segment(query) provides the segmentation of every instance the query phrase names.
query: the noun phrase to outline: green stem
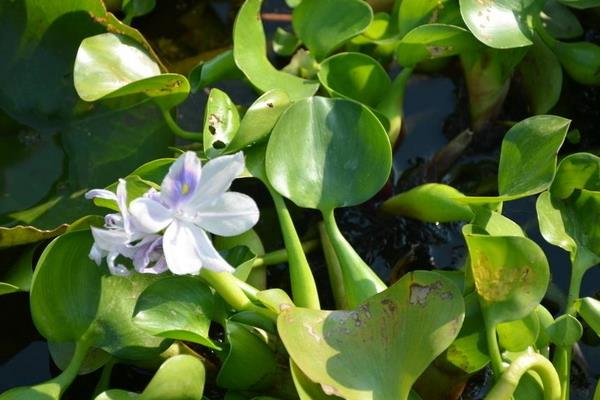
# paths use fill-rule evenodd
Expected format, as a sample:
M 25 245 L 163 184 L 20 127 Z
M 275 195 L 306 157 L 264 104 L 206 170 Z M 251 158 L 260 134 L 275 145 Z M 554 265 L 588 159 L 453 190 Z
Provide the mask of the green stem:
M 102 370 L 101 375 L 95 388 L 94 393 L 92 397 L 95 398 L 101 393 L 109 389 L 110 387 L 110 381 L 113 368 L 116 363 L 116 359 L 112 358 L 103 366 Z
M 404 97 L 406 89 L 406 85 L 414 69 L 410 67 L 405 67 L 394 80 L 389 90 L 376 108 L 381 113 L 386 116 L 390 124 L 388 134 L 392 147 L 397 140 L 400 134 L 403 114 L 403 109 Z
M 203 141 L 203 134 L 199 132 L 193 132 L 182 129 L 176 122 L 173 118 L 169 110 L 161 109 L 165 121 L 167 125 L 171 130 L 174 134 L 184 139 L 192 141 L 201 142 Z
M 319 230 L 323 252 L 327 266 L 330 284 L 337 309 L 348 309 L 347 301 L 344 288 L 343 276 L 340 264 L 326 231 L 323 223 L 319 223 Z
M 253 268 L 264 266 L 269 266 L 284 263 L 289 261 L 289 257 L 287 249 L 282 249 L 267 253 L 261 256 L 256 258 L 253 263 Z M 320 244 L 319 240 L 309 240 L 311 241 L 302 242 L 301 246 L 304 253 L 309 253 L 316 249 Z
M 557 41 L 550 35 L 548 33 L 543 26 L 543 24 L 540 19 L 539 15 L 534 18 L 534 26 L 535 32 L 539 35 L 542 40 L 550 49 L 554 49 L 556 47 Z
M 282 196 L 273 189 L 267 185 L 274 202 L 289 260 L 288 259 L 293 301 L 297 306 L 315 309 L 320 309 L 320 303 L 316 284 L 299 237 L 288 209 Z
M 237 279 L 230 273 L 226 272 L 217 272 L 202 268 L 199 276 L 202 277 L 230 306 L 239 311 L 252 309 L 254 305 L 237 283 Z
M 333 208 L 332 210 L 322 211 L 326 231 L 340 264 L 342 272 L 347 303 L 350 308 L 354 308 L 368 298 L 386 289 L 387 287 L 367 264 L 361 258 L 347 241 L 339 230 L 335 220 Z
M 600 400 L 600 379 L 599 379 L 596 386 L 595 393 L 594 392 L 593 400 Z
M 497 339 L 496 328 L 496 324 L 489 322 L 486 318 L 485 324 L 487 344 L 488 346 L 488 351 L 491 361 L 492 369 L 494 374 L 495 380 L 498 380 L 501 375 L 504 368 L 503 362 Z
M 66 369 L 59 375 L 46 383 L 47 384 L 57 384 L 60 388 L 60 395 L 62 395 L 75 379 L 79 371 L 82 364 L 89 349 L 89 345 L 83 341 L 78 341 L 76 344 L 74 353 Z
M 577 317 L 576 301 L 579 297 L 580 289 L 583 277 L 586 271 L 589 267 L 589 258 L 581 253 L 574 257 L 572 264 L 571 274 L 568 294 L 566 308 L 566 313 L 574 317 Z M 561 400 L 568 400 L 570 391 L 570 372 L 572 357 L 572 346 L 557 346 L 553 359 L 553 363 L 558 373 L 561 382 L 562 388 Z
M 544 357 L 536 353 L 532 353 L 521 356 L 511 363 L 509 367 L 504 372 L 498 381 L 487 395 L 484 400 L 506 400 L 511 398 L 518 385 L 520 380 L 525 373 L 529 370 L 536 372 L 541 379 L 543 384 L 545 400 L 559 400 L 561 396 L 561 385 L 557 374 L 552 364 Z

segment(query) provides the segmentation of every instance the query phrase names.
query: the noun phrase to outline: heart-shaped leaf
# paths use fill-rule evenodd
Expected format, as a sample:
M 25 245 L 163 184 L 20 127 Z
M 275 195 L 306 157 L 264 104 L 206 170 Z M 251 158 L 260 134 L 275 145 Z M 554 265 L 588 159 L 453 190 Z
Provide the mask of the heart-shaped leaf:
M 371 8 L 366 2 L 359 0 L 330 0 L 326 1 L 316 0 L 304 0 L 294 9 L 292 22 L 295 32 L 317 60 L 321 60 L 346 41 L 359 34 L 367 28 L 371 22 L 373 15 Z
M 569 347 L 574 345 L 579 340 L 580 340 L 583 334 L 583 328 L 580 322 L 574 317 L 568 314 L 564 314 L 557 318 L 552 325 L 547 328 L 547 333 L 551 342 L 560 347 Z
M 471 32 L 482 42 L 491 47 L 501 49 L 528 46 L 532 44 L 531 37 L 531 30 L 526 23 L 527 7 L 531 1 L 525 0 L 519 0 L 510 2 L 498 0 L 460 0 L 460 10 L 464 21 Z
M 266 160 L 266 168 L 269 181 L 277 191 L 302 207 L 326 210 L 359 204 L 369 199 L 382 187 L 389 175 L 391 167 L 391 151 L 387 134 L 378 120 L 367 108 L 356 102 L 344 99 L 332 99 L 320 97 L 312 97 L 294 103 L 281 117 L 273 130 L 267 147 Z
M 240 120 L 238 110 L 227 94 L 219 89 L 213 88 L 209 94 L 205 110 L 203 136 L 204 151 L 208 158 L 213 158 L 218 156 L 223 153 L 236 134 L 240 125 Z
M 462 200 L 467 203 L 485 203 L 510 200 L 528 196 L 541 192 L 549 188 L 555 176 L 558 150 L 562 145 L 568 131 L 570 120 L 561 117 L 548 115 L 541 115 L 528 118 L 514 125 L 506 134 L 502 143 L 498 176 L 498 187 L 499 197 L 468 197 Z
M 197 343 L 215 349 L 221 348 L 209 338 L 209 327 L 214 316 L 215 298 L 209 287 L 197 279 L 184 276 L 179 276 L 162 279 L 152 284 L 142 292 L 137 301 L 133 314 L 133 321 L 135 325 L 152 335 L 166 338 L 182 340 Z
M 36 327 L 44 337 L 53 342 L 82 342 L 98 347 L 115 356 L 126 359 L 142 359 L 157 355 L 167 347 L 169 341 L 149 335 L 134 325 L 131 318 L 137 297 L 156 277 L 139 274 L 126 277 L 108 275 L 88 257 L 93 240 L 89 231 L 76 231 L 64 235 L 54 240 L 44 251 L 35 270 L 31 291 L 31 314 Z
M 417 27 L 406 34 L 398 44 L 396 51 L 396 57 L 399 64 L 407 67 L 411 67 L 421 62 L 456 55 L 466 51 L 475 51 L 480 45 L 470 32 L 463 28 L 457 26 L 442 24 L 425 24 Z
M 501 347 L 510 352 L 519 352 L 524 351 L 530 346 L 536 343 L 540 329 L 540 323 L 536 310 L 525 317 L 517 320 L 501 323 L 497 325 L 498 340 Z
M 475 286 L 486 321 L 493 326 L 503 322 L 512 321 L 526 317 L 537 307 L 546 292 L 549 282 L 549 268 L 547 260 L 543 252 L 536 243 L 526 237 L 512 236 L 491 236 L 472 234 L 465 234 L 471 262 L 471 268 Z
M 238 12 L 234 27 L 233 39 L 234 47 L 233 51 L 235 62 L 238 67 L 255 87 L 264 92 L 274 89 L 279 89 L 287 93 L 290 99 L 295 100 L 311 96 L 317 91 L 319 84 L 316 82 L 299 78 L 278 70 L 274 68 L 267 58 L 267 46 L 263 28 L 260 17 L 260 8 L 263 0 L 246 0 Z
M 320 81 L 330 94 L 334 96 L 346 97 L 363 103 L 374 108 L 381 100 L 381 94 L 386 92 L 390 89 L 391 81 L 388 74 L 380 64 L 374 59 L 362 53 L 340 53 L 328 58 L 321 63 L 320 69 L 318 75 Z
M 292 359 L 309 379 L 320 384 L 326 394 L 334 394 L 350 400 L 357 399 L 407 399 L 412 385 L 418 377 L 437 356 L 450 345 L 458 333 L 464 317 L 464 305 L 461 294 L 454 284 L 446 278 L 433 272 L 417 271 L 407 275 L 385 291 L 370 298 L 353 311 L 323 311 L 300 308 L 292 308 L 281 313 L 278 319 L 278 331 Z

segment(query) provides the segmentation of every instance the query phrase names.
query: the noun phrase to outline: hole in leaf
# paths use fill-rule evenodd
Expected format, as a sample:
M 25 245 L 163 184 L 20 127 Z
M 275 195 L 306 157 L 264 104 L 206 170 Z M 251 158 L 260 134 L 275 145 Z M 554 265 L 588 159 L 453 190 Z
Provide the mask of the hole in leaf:
M 226 144 L 222 141 L 218 140 L 214 142 L 213 141 L 212 147 L 219 150 L 220 149 L 222 149 L 226 147 Z

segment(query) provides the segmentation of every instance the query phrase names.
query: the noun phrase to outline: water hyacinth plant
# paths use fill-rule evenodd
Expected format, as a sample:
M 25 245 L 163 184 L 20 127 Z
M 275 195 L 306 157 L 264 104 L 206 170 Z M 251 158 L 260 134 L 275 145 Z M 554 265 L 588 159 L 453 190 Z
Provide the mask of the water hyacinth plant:
M 600 342 L 600 287 L 592 276 L 600 260 L 600 162 L 593 139 L 578 131 L 581 121 L 571 120 L 561 96 L 564 88 L 591 94 L 598 83 L 598 46 L 584 32 L 597 18 L 600 2 L 593 0 L 472 1 L 468 0 L 285 0 L 284 12 L 265 12 L 263 0 L 190 4 L 134 0 L 119 2 L 16 0 L 0 3 L 0 46 L 7 59 L 0 67 L 0 151 L 3 155 L 0 242 L 0 300 L 25 299 L 23 318 L 31 324 L 57 369 L 51 376 L 3 382 L 0 400 L 125 399 L 418 400 L 440 399 L 533 400 L 600 399 L 600 389 L 592 347 Z M 465 92 L 466 127 L 426 162 L 404 171 L 398 157 L 412 128 L 409 117 L 410 85 L 425 74 L 450 74 Z M 190 48 L 198 35 L 184 35 L 185 47 L 147 32 L 152 17 L 169 26 L 172 9 L 186 14 L 177 21 L 203 28 L 218 19 L 230 23 L 232 42 L 180 61 L 168 57 Z M 457 235 L 458 261 L 437 264 L 421 257 L 414 265 L 394 247 L 397 232 L 433 242 L 432 229 Z M 498 178 L 462 182 L 463 167 L 477 157 L 491 159 Z M 570 257 L 570 276 L 564 296 L 558 286 L 553 245 Z M 530 201 L 535 222 L 520 224 L 510 216 L 513 205 Z M 499 131 L 501 146 L 489 155 L 476 150 Z M 512 115 L 505 101 L 515 89 L 526 98 Z M 188 107 L 197 118 L 199 102 L 205 113 L 192 123 L 180 117 Z M 381 268 L 382 252 L 394 253 L 394 267 Z M 16 336 L 17 318 L 7 314 L 9 337 Z M 352 215 L 362 216 L 351 229 Z

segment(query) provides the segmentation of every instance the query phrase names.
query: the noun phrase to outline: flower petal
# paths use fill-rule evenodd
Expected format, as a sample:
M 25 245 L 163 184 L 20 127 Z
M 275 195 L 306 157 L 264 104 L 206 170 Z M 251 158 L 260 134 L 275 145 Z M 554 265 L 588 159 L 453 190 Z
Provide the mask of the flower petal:
M 227 191 L 231 185 L 234 179 L 238 177 L 244 170 L 244 157 L 242 151 L 231 155 L 221 156 L 211 160 L 205 164 L 202 170 L 202 178 L 196 191 L 194 197 L 191 201 L 191 206 L 195 206 L 204 202 L 209 202 Z
M 210 203 L 203 203 L 194 216 L 194 223 L 209 232 L 222 236 L 234 236 L 242 233 L 253 227 L 257 222 L 259 218 L 259 210 L 256 204 L 252 198 L 244 194 L 235 192 L 225 192 Z
M 132 226 L 130 221 L 129 214 L 127 206 L 127 182 L 123 179 L 119 179 L 116 191 L 116 198 L 117 204 L 121 213 L 124 231 L 130 234 L 132 233 Z
M 198 274 L 201 268 L 204 267 L 218 272 L 225 271 L 233 271 L 233 269 L 221 256 L 216 250 L 205 232 L 192 224 L 176 220 L 167 228 L 163 238 L 163 248 L 168 266 L 171 272 L 178 275 L 187 274 Z
M 201 162 L 194 152 L 188 151 L 181 155 L 171 166 L 168 173 L 163 180 L 161 186 L 161 198 L 165 204 L 171 208 L 177 208 L 182 204 L 186 203 L 192 198 L 198 187 L 201 175 Z
M 95 244 L 99 250 L 103 250 L 108 252 L 115 251 L 119 251 L 123 247 L 125 247 L 129 240 L 127 233 L 122 230 L 109 230 L 93 227 L 91 227 L 92 234 L 94 238 Z
M 160 203 L 155 201 L 150 198 L 141 197 L 132 201 L 129 207 L 129 211 L 134 221 L 135 226 L 142 231 L 148 233 L 156 233 L 166 228 L 173 219 L 173 211 L 165 207 Z
M 93 189 L 85 193 L 85 198 L 89 200 L 94 198 L 98 198 L 117 201 L 117 198 L 116 194 L 111 191 L 104 189 Z

